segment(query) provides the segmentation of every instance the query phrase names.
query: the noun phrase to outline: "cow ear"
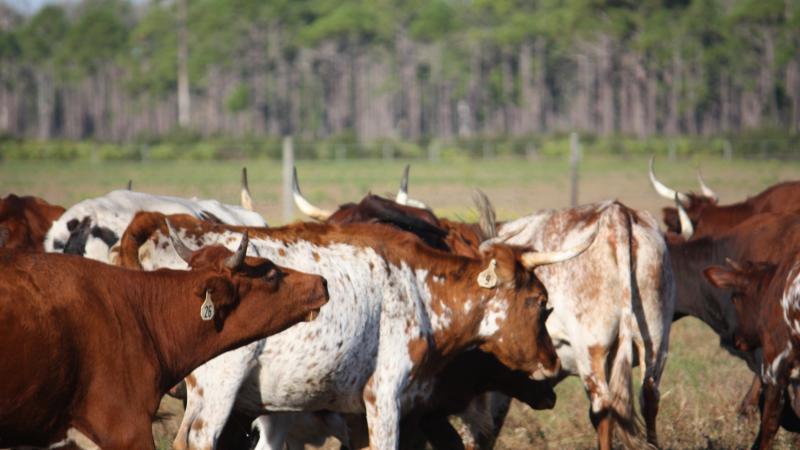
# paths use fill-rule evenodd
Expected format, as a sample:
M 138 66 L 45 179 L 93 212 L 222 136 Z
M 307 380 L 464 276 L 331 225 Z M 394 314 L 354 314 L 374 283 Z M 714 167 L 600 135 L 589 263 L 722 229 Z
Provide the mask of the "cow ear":
M 200 315 L 203 320 L 210 320 L 214 317 L 224 313 L 235 303 L 238 296 L 234 287 L 227 278 L 218 276 L 212 276 L 205 281 L 197 293 L 202 300 L 200 308 Z
M 710 266 L 703 271 L 705 278 L 714 286 L 720 289 L 739 288 L 743 286 L 746 281 L 742 274 L 738 270 L 720 266 Z

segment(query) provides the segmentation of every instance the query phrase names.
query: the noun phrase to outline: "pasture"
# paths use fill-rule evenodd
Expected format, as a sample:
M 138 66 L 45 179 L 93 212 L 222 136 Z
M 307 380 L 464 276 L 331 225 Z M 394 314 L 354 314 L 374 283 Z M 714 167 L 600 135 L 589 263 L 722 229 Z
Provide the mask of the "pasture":
M 215 199 L 238 204 L 239 169 L 247 165 L 255 207 L 270 224 L 281 224 L 281 165 L 275 160 L 197 162 L 191 161 L 136 163 L 51 162 L 7 161 L 0 163 L 0 197 L 10 193 L 38 195 L 53 203 L 67 207 L 85 198 L 99 196 L 113 189 L 124 188 L 130 178 L 136 191 Z M 744 364 L 719 348 L 717 336 L 701 322 L 688 318 L 674 324 L 668 363 L 662 386 L 662 402 L 658 422 L 661 445 L 670 449 L 714 449 L 743 448 L 749 446 L 757 430 L 757 419 L 738 420 L 735 409 L 753 377 Z M 534 161 L 515 159 L 426 162 L 412 161 L 409 194 L 429 204 L 441 216 L 474 220 L 470 197 L 473 186 L 484 190 L 492 200 L 500 219 L 514 218 L 537 209 L 567 207 L 570 198 L 567 160 L 542 159 Z M 534 411 L 515 403 L 498 440 L 497 449 L 548 448 L 594 448 L 595 435 L 587 417 L 588 403 L 578 380 L 572 377 L 559 385 L 557 407 L 551 411 Z M 706 181 L 720 196 L 722 203 L 737 201 L 779 181 L 800 178 L 800 162 L 735 160 L 726 162 L 712 157 L 671 162 L 663 157 L 656 161 L 656 175 L 670 186 L 684 191 L 699 189 L 695 176 L 696 167 L 701 167 Z M 301 189 L 308 199 L 323 208 L 334 209 L 340 203 L 359 199 L 369 191 L 380 195 L 395 194 L 405 161 L 298 162 Z M 646 209 L 660 218 L 660 208 L 670 203 L 654 194 L 647 179 L 647 159 L 641 158 L 589 157 L 584 160 L 580 170 L 580 203 L 616 198 L 632 207 Z M 163 410 L 175 415 L 154 426 L 158 448 L 167 448 L 181 417 L 179 402 L 165 399 Z M 775 449 L 797 448 L 800 443 L 781 431 Z

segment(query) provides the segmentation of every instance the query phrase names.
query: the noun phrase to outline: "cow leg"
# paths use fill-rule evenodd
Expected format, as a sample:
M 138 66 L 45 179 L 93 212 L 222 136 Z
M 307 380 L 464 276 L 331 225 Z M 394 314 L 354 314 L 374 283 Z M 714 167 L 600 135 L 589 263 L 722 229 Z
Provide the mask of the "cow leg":
M 370 450 L 397 450 L 399 442 L 400 414 L 399 396 L 401 387 L 407 383 L 406 374 L 388 373 L 376 371 L 365 385 L 363 397 L 365 403 L 370 446 Z M 379 371 L 381 367 L 379 358 Z
M 752 448 L 755 449 L 768 449 L 772 446 L 774 439 L 779 427 L 781 411 L 782 411 L 784 400 L 783 396 L 784 386 L 779 383 L 775 384 L 764 384 L 762 391 L 763 399 L 763 410 L 761 416 L 761 422 L 758 434 Z
M 611 414 L 609 392 L 606 377 L 606 361 L 608 354 L 606 349 L 598 346 L 590 348 L 589 352 L 591 364 L 591 373 L 583 378 L 584 385 L 590 400 L 590 419 L 597 432 L 598 446 L 599 450 L 611 450 L 612 446 L 613 430 L 613 419 Z
M 648 443 L 658 448 L 658 443 L 656 425 L 656 420 L 659 408 L 660 394 L 656 381 L 652 377 L 648 377 L 644 382 L 642 386 L 642 406 L 647 432 L 647 439 Z
M 450 423 L 446 415 L 438 414 L 429 414 L 422 418 L 420 422 L 420 426 L 430 444 L 437 450 L 464 450 L 465 447 L 461 437 Z
M 173 448 L 177 450 L 192 449 L 216 449 L 217 442 L 231 413 L 240 387 L 255 364 L 256 356 L 264 345 L 262 340 L 230 352 L 225 353 L 209 361 L 186 377 L 187 395 L 187 406 L 179 429 L 173 442 Z
M 737 413 L 740 418 L 750 417 L 757 412 L 761 388 L 761 381 L 759 375 L 754 375 L 750 388 L 742 399 L 737 409 Z

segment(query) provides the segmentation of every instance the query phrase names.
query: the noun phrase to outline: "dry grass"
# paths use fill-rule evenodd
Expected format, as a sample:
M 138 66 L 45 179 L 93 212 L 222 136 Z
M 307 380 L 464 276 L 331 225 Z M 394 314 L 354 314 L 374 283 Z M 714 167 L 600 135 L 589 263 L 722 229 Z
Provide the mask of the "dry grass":
M 684 319 L 673 326 L 670 356 L 662 386 L 662 399 L 659 423 L 661 445 L 673 449 L 728 449 L 749 447 L 757 428 L 757 420 L 739 421 L 734 412 L 752 377 L 743 363 L 719 349 L 717 335 L 696 319 Z M 39 195 L 55 203 L 66 205 L 124 186 L 130 177 L 137 191 L 216 198 L 236 204 L 240 162 L 142 164 L 40 163 L 7 162 L 0 164 L 0 195 L 10 192 Z M 410 194 L 435 207 L 436 213 L 473 220 L 469 202 L 471 189 L 476 186 L 487 192 L 497 208 L 500 218 L 511 218 L 542 208 L 566 206 L 569 196 L 566 162 L 558 160 L 538 161 L 502 160 L 443 163 L 414 162 L 412 172 Z M 554 411 L 535 411 L 515 403 L 498 441 L 498 449 L 581 449 L 594 447 L 594 433 L 588 419 L 588 403 L 578 380 L 572 377 L 557 387 L 558 403 Z M 765 161 L 722 161 L 709 159 L 669 163 L 663 159 L 656 164 L 660 179 L 683 190 L 698 189 L 694 176 L 696 165 L 702 165 L 706 181 L 719 192 L 724 203 L 736 201 L 777 181 L 799 177 L 800 164 Z M 371 191 L 378 194 L 395 193 L 402 169 L 402 162 L 358 161 L 346 163 L 322 162 L 301 162 L 298 167 L 304 192 L 311 200 L 329 209 Z M 590 158 L 581 169 L 581 200 L 585 202 L 615 197 L 632 206 L 656 213 L 669 203 L 653 194 L 646 179 L 646 159 L 616 159 Z M 271 161 L 247 161 L 256 208 L 272 223 L 280 223 L 280 165 Z M 167 398 L 161 409 L 174 415 L 153 426 L 159 448 L 167 448 L 179 422 L 182 408 L 178 402 Z M 782 430 L 775 449 L 799 448 L 798 442 Z

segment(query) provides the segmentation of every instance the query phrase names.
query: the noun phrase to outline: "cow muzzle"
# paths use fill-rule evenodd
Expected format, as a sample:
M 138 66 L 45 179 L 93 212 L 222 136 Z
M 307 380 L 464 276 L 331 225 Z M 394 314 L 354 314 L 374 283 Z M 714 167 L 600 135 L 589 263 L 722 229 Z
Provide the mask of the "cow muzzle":
M 559 373 L 561 368 L 560 360 L 556 359 L 552 367 L 548 368 L 543 364 L 541 362 L 537 363 L 537 368 L 530 374 L 529 378 L 536 381 L 541 381 L 552 378 L 556 377 Z

